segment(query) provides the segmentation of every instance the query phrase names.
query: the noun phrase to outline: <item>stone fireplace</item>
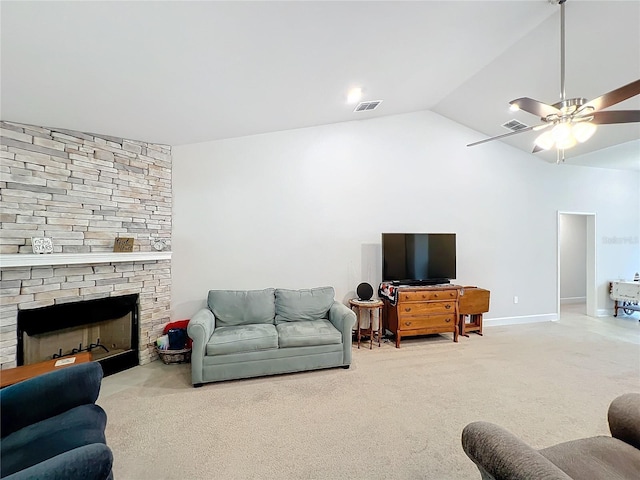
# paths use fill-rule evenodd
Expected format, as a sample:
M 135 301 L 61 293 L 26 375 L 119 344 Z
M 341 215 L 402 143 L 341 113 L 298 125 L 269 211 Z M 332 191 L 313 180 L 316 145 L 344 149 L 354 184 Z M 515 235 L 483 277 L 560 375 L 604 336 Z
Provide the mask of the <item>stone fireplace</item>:
M 25 361 L 24 337 L 43 336 L 50 319 L 46 317 L 38 322 L 43 326 L 29 326 L 20 333 L 19 320 L 30 311 L 76 303 L 119 298 L 134 294 L 136 308 L 116 318 L 119 326 L 106 326 L 101 323 L 111 319 L 101 319 L 81 333 L 68 331 L 75 325 L 68 325 L 57 334 L 61 343 L 56 350 L 82 349 L 99 342 L 112 352 L 128 340 L 118 337 L 126 331 L 130 345 L 115 357 L 130 356 L 136 358 L 136 364 L 145 364 L 157 358 L 152 345 L 170 320 L 171 270 L 171 223 L 172 201 L 171 176 L 171 150 L 169 146 L 98 134 L 0 121 L 0 264 L 0 366 L 7 369 Z M 32 240 L 35 236 L 52 238 L 53 254 L 32 254 Z M 133 237 L 133 252 L 113 253 L 115 237 Z M 34 358 L 52 355 L 49 350 L 56 347 L 47 343 L 28 343 L 26 349 L 39 351 Z M 92 355 L 101 356 L 100 346 L 92 347 Z
M 152 343 L 162 334 L 164 325 L 170 321 L 170 252 L 135 252 L 100 254 L 55 254 L 44 255 L 24 254 L 3 256 L 0 272 L 4 293 L 0 313 L 2 319 L 0 357 L 3 368 L 50 358 L 61 349 L 63 354 L 87 348 L 92 344 L 100 343 L 110 350 L 126 350 L 117 355 L 118 359 L 103 363 L 103 367 L 118 369 L 120 363 L 145 364 L 156 358 Z M 58 336 L 61 343 L 57 347 L 48 341 L 29 343 L 32 337 L 44 338 L 45 334 Z M 101 347 L 92 347 L 92 356 L 99 359 L 105 356 Z M 131 344 L 123 348 L 126 333 Z

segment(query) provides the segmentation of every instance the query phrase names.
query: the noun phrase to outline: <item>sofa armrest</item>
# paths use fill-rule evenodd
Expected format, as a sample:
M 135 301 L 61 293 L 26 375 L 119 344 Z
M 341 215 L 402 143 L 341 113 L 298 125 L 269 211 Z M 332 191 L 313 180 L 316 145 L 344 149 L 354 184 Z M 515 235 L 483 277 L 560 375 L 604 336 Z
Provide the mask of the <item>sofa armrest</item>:
M 55 416 L 81 405 L 94 404 L 99 394 L 103 372 L 101 365 L 95 361 L 67 367 L 20 382 L 0 390 L 0 408 L 1 422 L 0 426 L 2 438 L 27 426 Z
M 608 418 L 609 426 L 612 436 L 627 443 L 640 450 L 640 394 L 636 393 L 628 393 L 618 397 L 612 401 L 609 407 L 608 414 Z
M 478 468 L 484 480 L 500 480 L 504 479 L 517 480 L 537 479 L 544 480 L 570 480 L 570 477 L 536 450 L 508 431 L 494 424 L 487 422 L 472 422 L 464 428 L 462 434 L 462 445 L 465 452 Z
M 64 480 L 73 479 L 94 480 L 105 480 L 112 479 L 112 468 L 113 458 L 111 450 L 105 444 L 96 443 L 82 446 L 58 455 L 25 469 L 4 477 L 3 480 L 28 480 L 32 479 L 45 480 Z
M 187 332 L 192 341 L 191 365 L 192 377 L 192 384 L 198 384 L 203 383 L 203 362 L 206 351 L 206 345 L 215 329 L 215 317 L 212 311 L 207 308 L 205 308 L 198 311 L 190 320 L 187 328 Z
M 334 301 L 328 312 L 328 320 L 342 333 L 343 349 L 343 365 L 351 365 L 351 356 L 352 330 L 356 320 L 356 315 L 352 310 L 340 302 Z

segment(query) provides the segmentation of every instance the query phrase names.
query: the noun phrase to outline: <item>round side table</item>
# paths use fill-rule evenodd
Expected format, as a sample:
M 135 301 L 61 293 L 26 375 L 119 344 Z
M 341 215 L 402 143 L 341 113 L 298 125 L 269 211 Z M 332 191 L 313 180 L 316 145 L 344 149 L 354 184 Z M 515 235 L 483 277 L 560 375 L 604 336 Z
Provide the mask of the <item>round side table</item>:
M 380 348 L 383 328 L 382 323 L 382 310 L 384 303 L 380 300 L 360 300 L 356 298 L 349 300 L 350 308 L 355 311 L 357 318 L 357 344 L 359 349 L 362 334 L 370 336 L 370 349 L 372 349 L 374 333 L 376 333 L 377 333 L 378 345 Z M 360 312 L 364 310 L 369 312 L 369 329 L 362 329 L 361 326 Z M 377 332 L 373 330 L 374 311 L 378 309 L 378 328 Z

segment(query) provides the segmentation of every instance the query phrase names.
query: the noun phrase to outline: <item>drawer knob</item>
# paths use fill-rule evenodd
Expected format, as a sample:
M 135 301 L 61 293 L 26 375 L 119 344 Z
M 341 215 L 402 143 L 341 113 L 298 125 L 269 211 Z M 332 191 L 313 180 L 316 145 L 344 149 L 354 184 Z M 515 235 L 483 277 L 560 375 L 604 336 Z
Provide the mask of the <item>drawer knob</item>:
M 450 304 L 446 304 L 445 307 L 446 309 L 450 309 L 451 307 L 451 305 Z
M 447 323 L 451 321 L 451 318 L 448 318 L 445 320 Z
M 406 326 L 410 326 L 411 324 L 411 322 L 405 322 L 404 325 Z
M 410 312 L 411 310 L 411 308 L 409 307 L 405 307 L 405 312 Z
M 434 298 L 438 298 L 438 294 L 436 294 L 438 293 L 434 294 Z

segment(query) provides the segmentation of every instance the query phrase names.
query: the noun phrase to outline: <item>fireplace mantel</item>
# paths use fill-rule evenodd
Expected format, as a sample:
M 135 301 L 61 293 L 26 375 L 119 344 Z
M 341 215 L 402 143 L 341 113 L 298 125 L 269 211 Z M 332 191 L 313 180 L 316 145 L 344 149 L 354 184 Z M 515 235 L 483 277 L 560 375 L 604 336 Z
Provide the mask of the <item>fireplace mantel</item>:
M 63 253 L 41 254 L 10 254 L 0 255 L 0 269 L 15 267 L 50 266 L 59 265 L 82 264 L 115 263 L 144 261 L 165 260 L 170 260 L 172 252 L 166 251 L 161 252 L 110 252 L 88 253 Z

